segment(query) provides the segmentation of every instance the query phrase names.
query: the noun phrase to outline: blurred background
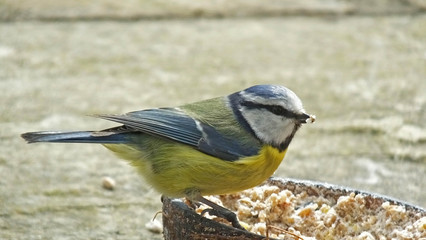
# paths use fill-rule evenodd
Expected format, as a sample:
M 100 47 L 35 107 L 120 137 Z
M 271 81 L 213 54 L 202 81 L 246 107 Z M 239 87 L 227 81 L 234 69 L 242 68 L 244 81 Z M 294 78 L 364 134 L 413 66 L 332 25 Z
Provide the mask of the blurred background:
M 0 239 L 162 239 L 162 235 L 149 232 L 145 226 L 161 208 L 160 195 L 149 187 L 126 162 L 119 160 L 100 145 L 41 144 L 27 145 L 19 136 L 22 132 L 44 130 L 92 130 L 110 127 L 116 124 L 90 117 L 98 113 L 122 113 L 146 108 L 172 106 L 231 93 L 256 84 L 279 84 L 289 87 L 301 98 L 308 113 L 317 115 L 317 123 L 303 127 L 298 133 L 275 176 L 315 180 L 381 194 L 426 208 L 426 2 L 421 0 L 310 0 L 306 1 L 286 0 L 145 1 L 141 0 L 120 1 L 106 0 L 83 1 L 25 0 L 0 0 Z M 114 191 L 103 190 L 101 182 L 106 175 L 118 182 Z

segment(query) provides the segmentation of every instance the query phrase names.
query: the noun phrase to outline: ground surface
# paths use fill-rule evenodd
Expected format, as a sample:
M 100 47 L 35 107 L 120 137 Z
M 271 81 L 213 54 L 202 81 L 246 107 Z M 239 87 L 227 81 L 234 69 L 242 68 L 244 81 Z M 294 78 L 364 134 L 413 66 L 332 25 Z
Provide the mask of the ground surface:
M 178 6 L 148 2 L 128 1 L 128 5 L 119 5 L 114 1 L 92 1 L 89 7 L 79 1 L 69 1 L 69 5 L 61 5 L 54 1 L 41 1 L 35 6 L 29 1 L 14 1 L 0 0 L 0 9 L 0 93 L 0 239 L 162 239 L 161 235 L 150 233 L 144 226 L 161 207 L 160 195 L 149 188 L 130 166 L 116 158 L 99 145 L 26 144 L 19 136 L 23 132 L 41 130 L 85 130 L 106 128 L 115 124 L 86 116 L 98 113 L 119 113 L 151 107 L 171 106 L 230 93 L 255 84 L 282 84 L 294 90 L 303 101 L 307 112 L 317 115 L 317 124 L 304 126 L 297 135 L 275 176 L 316 180 L 379 193 L 425 207 L 426 157 L 426 15 L 421 1 L 377 1 L 377 6 L 352 5 L 350 1 L 311 1 L 305 7 L 289 1 L 252 2 L 252 6 L 238 1 L 226 7 L 216 7 L 204 1 L 197 6 L 182 0 Z M 105 175 L 118 181 L 115 191 L 103 190 L 100 182 Z

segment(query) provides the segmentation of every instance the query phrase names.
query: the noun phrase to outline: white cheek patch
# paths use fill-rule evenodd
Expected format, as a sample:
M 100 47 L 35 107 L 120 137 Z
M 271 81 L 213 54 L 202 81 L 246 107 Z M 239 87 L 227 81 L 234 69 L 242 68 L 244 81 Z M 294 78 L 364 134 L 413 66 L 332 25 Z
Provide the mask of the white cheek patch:
M 291 135 L 295 125 L 293 121 L 274 114 L 264 109 L 252 109 L 242 108 L 242 114 L 258 138 L 267 143 L 273 143 L 274 145 L 278 145 L 285 141 L 287 137 Z

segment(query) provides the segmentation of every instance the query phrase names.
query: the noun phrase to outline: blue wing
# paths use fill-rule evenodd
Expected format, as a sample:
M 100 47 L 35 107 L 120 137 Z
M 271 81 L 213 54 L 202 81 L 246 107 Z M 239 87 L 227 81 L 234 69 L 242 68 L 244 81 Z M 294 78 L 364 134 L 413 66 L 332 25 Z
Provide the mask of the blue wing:
M 260 145 L 255 146 L 244 144 L 228 136 L 222 134 L 209 125 L 194 119 L 178 109 L 172 108 L 163 108 L 159 109 L 151 109 L 133 112 L 122 115 L 101 115 L 98 117 L 108 120 L 120 123 L 133 129 L 152 135 L 161 137 L 179 142 L 193 147 L 204 153 L 229 161 L 235 161 L 242 157 L 256 155 L 260 149 Z

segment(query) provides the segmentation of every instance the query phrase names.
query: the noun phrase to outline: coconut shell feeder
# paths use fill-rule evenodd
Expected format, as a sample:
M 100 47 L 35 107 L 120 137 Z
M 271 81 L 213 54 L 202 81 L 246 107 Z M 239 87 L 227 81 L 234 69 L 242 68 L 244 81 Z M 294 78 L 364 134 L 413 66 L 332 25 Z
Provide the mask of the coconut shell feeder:
M 163 235 L 166 240 L 200 239 L 239 240 L 252 240 L 275 239 L 238 229 L 233 227 L 204 217 L 197 213 L 180 199 L 171 199 L 164 196 L 163 201 L 162 217 L 163 219 Z M 276 178 L 271 178 L 264 184 L 276 186 L 282 190 L 288 190 L 296 194 L 304 193 L 310 196 L 329 199 L 333 202 L 337 202 L 340 196 L 347 196 L 352 193 L 361 194 L 365 200 L 365 209 L 376 209 L 380 207 L 386 202 L 405 208 L 408 217 L 422 218 L 426 217 L 426 211 L 419 207 L 406 203 L 384 196 L 334 185 L 312 181 Z M 289 236 L 287 239 L 294 239 Z

